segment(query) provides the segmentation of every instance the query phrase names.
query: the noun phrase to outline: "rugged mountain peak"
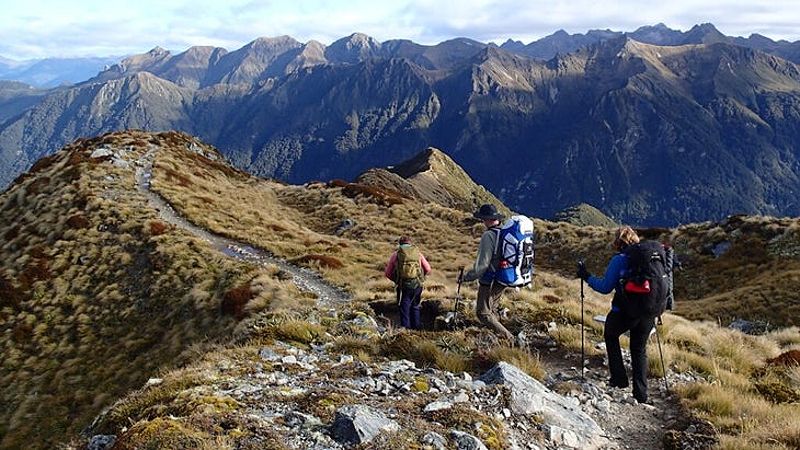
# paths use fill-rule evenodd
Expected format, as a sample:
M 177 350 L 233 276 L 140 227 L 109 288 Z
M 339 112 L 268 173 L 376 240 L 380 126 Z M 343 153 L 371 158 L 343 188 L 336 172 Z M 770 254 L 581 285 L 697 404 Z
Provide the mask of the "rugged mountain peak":
M 499 200 L 482 186 L 477 184 L 450 156 L 438 149 L 430 147 L 396 166 L 391 166 L 384 169 L 371 169 L 359 176 L 356 182 L 379 187 L 388 188 L 409 197 L 471 212 L 483 203 L 493 203 L 506 214 L 510 213 L 509 209 Z
M 330 62 L 347 63 L 351 64 L 378 56 L 381 49 L 381 44 L 373 38 L 363 33 L 354 33 L 351 35 L 340 39 L 334 42 L 325 49 L 325 56 Z
M 522 41 L 509 39 L 504 42 L 504 43 L 500 45 L 500 48 L 505 49 L 509 51 L 519 51 L 524 49 L 525 45 Z
M 268 37 L 260 37 L 246 44 L 244 48 L 253 49 L 268 49 L 290 47 L 298 47 L 302 44 L 290 36 L 286 35 L 280 35 L 282 36 Z
M 170 55 L 169 51 L 159 46 L 154 47 L 154 48 L 147 52 L 147 55 L 153 58 L 158 58 L 165 57 Z
M 287 64 L 285 72 L 288 73 L 298 69 L 323 64 L 327 62 L 325 55 L 325 45 L 315 40 L 310 40 L 302 46 L 299 52 L 293 60 Z
M 718 42 L 727 42 L 731 40 L 719 31 L 712 23 L 704 23 L 693 26 L 689 31 L 685 33 L 684 39 L 682 43 L 687 44 L 708 44 Z

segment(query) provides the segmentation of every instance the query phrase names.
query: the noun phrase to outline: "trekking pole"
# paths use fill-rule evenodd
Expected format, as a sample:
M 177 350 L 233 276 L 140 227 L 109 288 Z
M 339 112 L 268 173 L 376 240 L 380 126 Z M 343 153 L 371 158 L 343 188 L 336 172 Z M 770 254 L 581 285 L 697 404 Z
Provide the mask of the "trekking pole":
M 584 281 L 581 277 L 581 376 L 584 381 L 585 379 L 585 355 L 584 332 Z
M 460 291 L 462 283 L 464 268 L 462 267 L 459 271 L 457 282 L 456 300 L 455 300 L 453 312 L 452 323 L 453 327 L 455 328 L 457 320 L 456 321 L 459 306 L 461 298 Z
M 663 325 L 663 320 L 662 322 L 661 316 L 658 316 L 656 324 L 656 337 L 660 355 L 660 358 L 664 380 L 665 388 L 667 392 L 669 392 L 669 388 L 667 379 L 667 375 L 664 361 L 662 348 L 661 346 L 659 334 L 657 326 L 659 325 Z

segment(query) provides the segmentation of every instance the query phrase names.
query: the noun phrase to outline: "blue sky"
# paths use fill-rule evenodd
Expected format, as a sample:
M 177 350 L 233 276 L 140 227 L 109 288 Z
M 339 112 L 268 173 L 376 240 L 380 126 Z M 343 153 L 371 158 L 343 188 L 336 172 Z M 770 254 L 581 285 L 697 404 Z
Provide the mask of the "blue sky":
M 758 32 L 774 39 L 800 40 L 800 3 L 796 0 L 691 0 L 621 0 L 610 2 L 583 0 L 516 1 L 504 0 L 392 0 L 300 0 L 286 1 L 264 0 L 139 0 L 132 1 L 98 0 L 55 1 L 51 0 L 0 0 L 0 56 L 18 59 L 47 57 L 101 56 L 141 53 L 157 45 L 178 52 L 194 45 L 214 45 L 233 50 L 260 36 L 289 35 L 304 42 L 314 38 L 326 44 L 354 32 L 363 32 L 379 40 L 405 38 L 429 45 L 455 37 L 467 37 L 486 42 L 502 42 L 511 37 L 527 43 L 562 28 L 573 34 L 597 27 L 629 32 L 641 25 L 662 22 L 673 28 L 686 30 L 696 23 L 712 22 L 725 34 L 746 36 Z

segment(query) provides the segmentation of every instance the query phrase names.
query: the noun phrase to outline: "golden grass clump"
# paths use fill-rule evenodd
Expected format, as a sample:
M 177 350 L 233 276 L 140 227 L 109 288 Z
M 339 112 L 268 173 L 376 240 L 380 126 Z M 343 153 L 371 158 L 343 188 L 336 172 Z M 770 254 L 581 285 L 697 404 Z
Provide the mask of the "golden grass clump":
M 446 427 L 459 430 L 469 430 L 468 432 L 475 434 L 490 450 L 502 450 L 508 448 L 507 433 L 502 422 L 494 418 L 473 409 L 461 405 L 457 405 L 451 409 L 441 410 L 429 413 L 432 421 L 439 423 Z
M 326 328 L 320 324 L 299 320 L 290 320 L 271 326 L 270 333 L 274 338 L 286 341 L 304 344 L 308 344 L 326 339 Z
M 545 375 L 544 369 L 538 357 L 523 349 L 499 346 L 478 354 L 477 357 L 480 361 L 477 365 L 486 369 L 490 368 L 499 362 L 504 361 L 517 367 L 532 377 L 540 381 L 544 379 Z
M 344 267 L 344 263 L 342 261 L 335 257 L 327 255 L 315 254 L 307 254 L 292 261 L 301 265 L 316 266 L 321 268 L 334 269 L 340 269 Z

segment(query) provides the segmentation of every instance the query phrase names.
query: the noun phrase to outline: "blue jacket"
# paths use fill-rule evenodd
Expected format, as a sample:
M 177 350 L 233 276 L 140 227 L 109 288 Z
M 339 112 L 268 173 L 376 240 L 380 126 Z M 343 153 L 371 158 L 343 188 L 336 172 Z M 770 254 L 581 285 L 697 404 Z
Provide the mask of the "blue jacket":
M 623 253 L 618 253 L 612 257 L 602 278 L 595 276 L 590 276 L 587 281 L 588 285 L 594 290 L 602 294 L 607 294 L 621 286 L 619 281 L 628 275 L 628 265 L 627 256 Z M 620 306 L 618 303 L 617 294 L 612 301 L 612 311 L 620 311 Z

